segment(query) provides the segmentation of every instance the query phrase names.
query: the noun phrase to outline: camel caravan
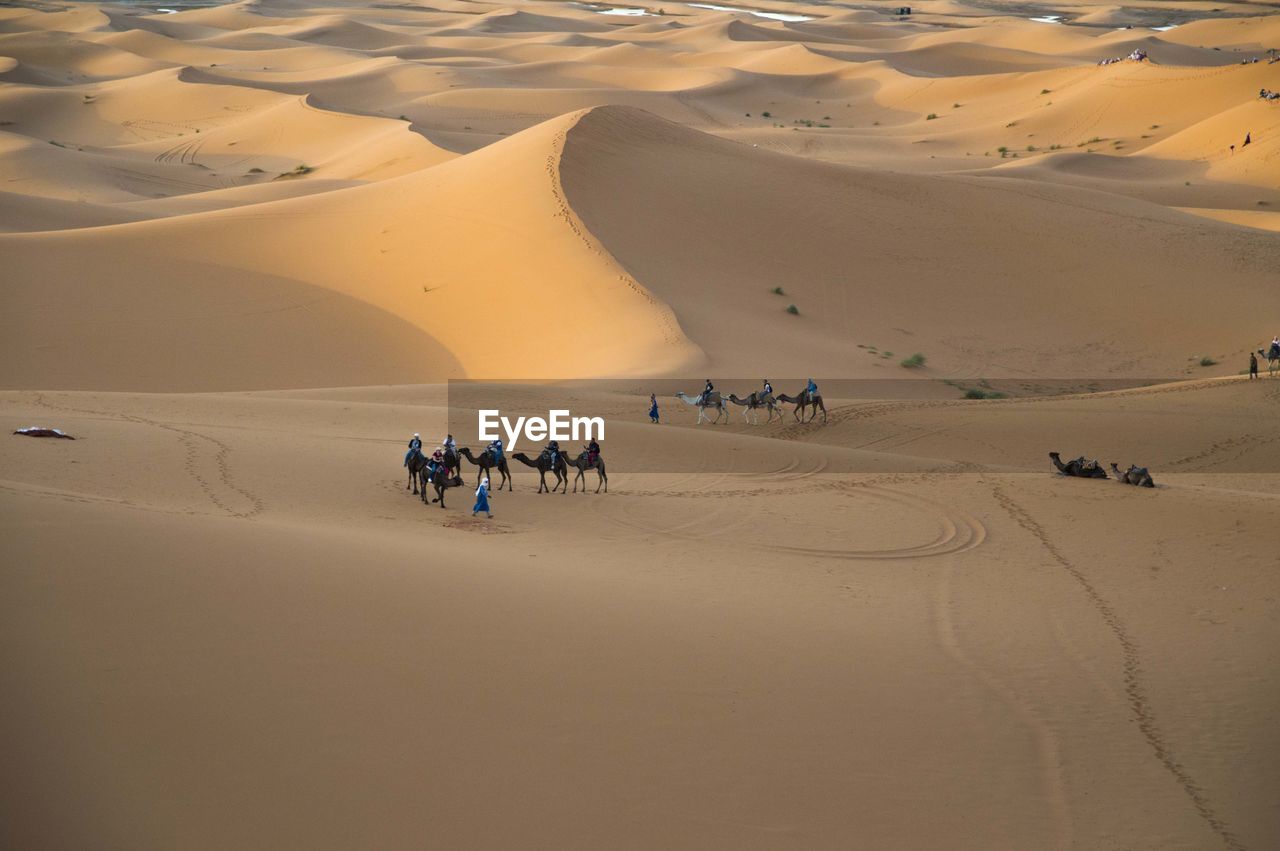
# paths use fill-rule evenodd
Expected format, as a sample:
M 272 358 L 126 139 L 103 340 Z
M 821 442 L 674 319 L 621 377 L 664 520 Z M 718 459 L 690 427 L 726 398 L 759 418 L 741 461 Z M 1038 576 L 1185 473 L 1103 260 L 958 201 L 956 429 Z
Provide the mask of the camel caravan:
M 1049 456 L 1054 466 L 1063 476 L 1100 479 L 1109 479 L 1108 475 L 1097 459 L 1087 460 L 1081 456 L 1064 463 L 1059 452 L 1050 452 Z M 1116 480 L 1122 483 L 1141 487 L 1154 488 L 1155 484 L 1147 468 L 1134 465 L 1122 472 L 1117 464 L 1113 462 L 1110 465 L 1114 473 Z
M 764 380 L 762 388 L 742 398 L 733 393 L 725 394 L 716 390 L 711 380 L 707 378 L 703 391 L 694 397 L 682 392 L 675 393 L 675 398 L 698 411 L 697 424 L 720 422 L 722 417 L 725 423 L 731 420 L 730 405 L 741 407 L 744 421 L 758 425 L 758 414 L 763 409 L 767 414 L 766 424 L 771 423 L 776 415 L 780 424 L 784 422 L 783 404 L 790 404 L 795 406 L 792 412 L 796 422 L 810 422 L 821 412 L 823 422 L 827 422 L 827 412 L 822 397 L 814 380 L 810 377 L 805 388 L 796 395 L 776 394 L 768 380 Z M 708 415 L 708 410 L 716 412 L 714 418 Z M 804 414 L 806 409 L 810 412 L 807 418 Z
M 496 490 L 513 490 L 509 464 L 500 439 L 492 441 L 489 446 L 478 454 L 465 447 L 458 447 L 452 435 L 448 435 L 430 456 L 423 453 L 420 435 L 415 433 L 409 443 L 403 465 L 408 472 L 407 490 L 412 489 L 414 495 L 420 495 L 424 504 L 438 504 L 445 509 L 444 495 L 446 490 L 464 485 L 460 465 L 463 458 L 477 468 L 477 489 L 483 487 L 487 497 L 490 479 L 495 475 L 500 477 Z M 582 482 L 582 492 L 587 493 L 586 471 L 595 470 L 598 477 L 597 493 L 609 491 L 606 467 L 597 442 L 593 439 L 576 458 L 561 450 L 557 441 L 551 441 L 535 459 L 519 451 L 509 457 L 539 471 L 540 481 L 538 493 L 568 492 L 569 468 L 575 469 L 574 493 L 578 493 L 578 483 Z M 548 486 L 547 473 L 554 475 L 554 484 Z M 429 498 L 429 492 L 434 492 L 435 496 Z

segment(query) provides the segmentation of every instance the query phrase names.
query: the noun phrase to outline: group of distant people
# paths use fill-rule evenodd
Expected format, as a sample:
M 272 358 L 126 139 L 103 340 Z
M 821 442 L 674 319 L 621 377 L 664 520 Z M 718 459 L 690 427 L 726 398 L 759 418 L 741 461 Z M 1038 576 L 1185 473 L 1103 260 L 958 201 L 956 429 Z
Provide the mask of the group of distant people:
M 1265 88 L 1261 88 L 1259 94 L 1259 98 L 1265 100 L 1276 100 L 1280 99 L 1280 92 L 1272 91 Z

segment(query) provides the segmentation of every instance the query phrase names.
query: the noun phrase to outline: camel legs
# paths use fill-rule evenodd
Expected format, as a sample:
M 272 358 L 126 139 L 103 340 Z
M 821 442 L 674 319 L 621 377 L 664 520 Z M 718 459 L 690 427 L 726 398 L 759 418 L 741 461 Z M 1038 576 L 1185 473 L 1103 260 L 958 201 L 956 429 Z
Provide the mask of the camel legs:
M 603 465 L 600 465 L 597 469 L 600 478 L 600 482 L 598 484 L 596 494 L 600 493 L 601 486 L 603 486 L 606 493 L 608 492 L 607 481 L 607 476 Z

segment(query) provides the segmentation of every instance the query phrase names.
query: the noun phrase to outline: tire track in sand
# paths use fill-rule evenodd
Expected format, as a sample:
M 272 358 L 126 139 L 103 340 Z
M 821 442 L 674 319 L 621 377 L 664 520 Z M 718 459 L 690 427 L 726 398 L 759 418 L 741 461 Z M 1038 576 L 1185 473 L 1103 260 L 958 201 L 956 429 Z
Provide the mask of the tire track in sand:
M 1063 554 L 1040 524 L 997 485 L 992 488 L 995 499 L 1018 525 L 1037 539 L 1050 556 L 1083 590 L 1090 604 L 1102 618 L 1121 647 L 1124 690 L 1133 717 L 1140 731 L 1157 758 L 1188 796 L 1200 816 L 1229 849 L 1242 851 L 1245 847 L 1214 808 L 1201 787 L 1177 758 L 1159 726 L 1142 678 L 1142 664 L 1138 646 L 1121 618 L 1078 567 Z

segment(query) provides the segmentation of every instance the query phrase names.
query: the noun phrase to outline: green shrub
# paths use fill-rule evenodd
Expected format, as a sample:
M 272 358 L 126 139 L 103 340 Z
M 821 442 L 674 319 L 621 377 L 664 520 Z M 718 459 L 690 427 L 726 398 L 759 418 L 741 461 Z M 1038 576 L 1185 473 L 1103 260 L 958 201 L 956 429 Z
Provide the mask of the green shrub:
M 905 368 L 913 369 L 923 367 L 926 361 L 926 356 L 918 352 L 900 362 L 900 365 Z
M 1209 356 L 1203 356 L 1199 361 L 1199 365 L 1202 367 L 1207 367 L 1215 365 L 1218 363 L 1216 360 Z
M 776 286 L 770 291 L 776 295 L 785 295 L 783 288 L 780 286 Z
M 795 304 L 791 304 L 786 308 L 786 312 L 793 315 L 799 315 L 799 310 Z
M 938 117 L 936 113 L 930 113 L 926 116 L 926 120 L 934 120 Z

